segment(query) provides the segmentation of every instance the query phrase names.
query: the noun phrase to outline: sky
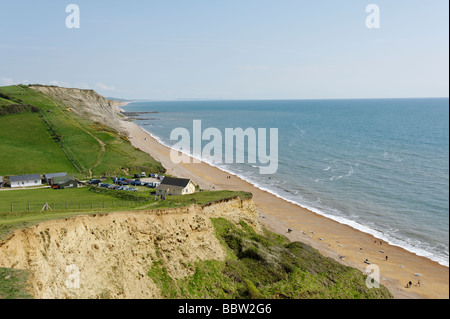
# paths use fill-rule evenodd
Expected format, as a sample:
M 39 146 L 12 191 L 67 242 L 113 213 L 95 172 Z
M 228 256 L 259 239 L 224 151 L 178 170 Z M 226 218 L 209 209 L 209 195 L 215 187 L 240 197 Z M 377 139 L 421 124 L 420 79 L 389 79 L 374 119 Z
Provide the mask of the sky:
M 167 100 L 186 99 L 306 99 L 442 97 L 449 97 L 449 0 L 323 0 L 319 1 L 287 0 L 132 0 L 125 1 L 81 0 L 0 0 L 0 86 L 4 85 L 37 83 L 96 90 L 101 95 L 132 100 L 141 99 Z M 80 11 L 80 28 L 67 28 L 66 19 L 71 13 L 65 12 L 68 4 L 76 4 Z M 367 28 L 366 20 L 373 12 L 366 12 L 366 6 L 376 4 L 379 9 L 380 28 Z

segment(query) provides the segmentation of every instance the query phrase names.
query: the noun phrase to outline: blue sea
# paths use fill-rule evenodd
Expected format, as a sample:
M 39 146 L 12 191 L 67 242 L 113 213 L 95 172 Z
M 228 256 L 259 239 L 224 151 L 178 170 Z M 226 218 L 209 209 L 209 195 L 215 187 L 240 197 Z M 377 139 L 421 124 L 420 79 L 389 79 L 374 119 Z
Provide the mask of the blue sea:
M 278 171 L 272 175 L 261 175 L 255 163 L 231 164 L 214 163 L 218 167 L 278 196 L 335 220 L 376 236 L 385 241 L 426 257 L 448 267 L 449 263 L 449 99 L 445 98 L 430 99 L 304 100 L 230 101 L 155 101 L 131 103 L 123 109 L 128 112 L 146 112 L 153 111 L 158 113 L 140 115 L 142 120 L 135 121 L 165 145 L 172 146 L 178 141 L 170 141 L 171 131 L 176 128 L 185 128 L 192 132 L 194 120 L 201 120 L 203 129 L 214 127 L 224 132 L 225 128 L 278 128 Z

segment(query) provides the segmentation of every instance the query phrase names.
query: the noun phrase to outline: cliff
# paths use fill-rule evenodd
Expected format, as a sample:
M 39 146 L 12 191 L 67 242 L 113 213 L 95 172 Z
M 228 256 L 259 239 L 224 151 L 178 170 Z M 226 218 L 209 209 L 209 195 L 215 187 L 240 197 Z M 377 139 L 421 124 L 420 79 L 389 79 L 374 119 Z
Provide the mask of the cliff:
M 161 291 L 147 274 L 156 261 L 162 262 L 169 275 L 173 278 L 181 278 L 193 274 L 195 270 L 192 265 L 199 260 L 225 260 L 226 251 L 217 238 L 211 218 L 223 217 L 239 227 L 240 220 L 251 226 L 256 230 L 260 231 L 259 217 L 252 200 L 242 200 L 238 198 L 203 206 L 194 205 L 182 208 L 163 210 L 87 215 L 69 219 L 48 221 L 26 229 L 18 230 L 0 245 L 0 267 L 27 270 L 30 274 L 28 281 L 30 294 L 35 298 L 134 298 L 161 298 Z M 79 274 L 79 287 L 73 288 L 73 276 Z
M 55 100 L 61 102 L 66 107 L 81 117 L 87 118 L 95 122 L 99 122 L 114 129 L 119 132 L 124 131 L 120 123 L 120 116 L 114 109 L 112 104 L 104 97 L 100 95 L 93 90 L 86 90 L 53 86 L 34 85 L 29 88 L 43 93 Z

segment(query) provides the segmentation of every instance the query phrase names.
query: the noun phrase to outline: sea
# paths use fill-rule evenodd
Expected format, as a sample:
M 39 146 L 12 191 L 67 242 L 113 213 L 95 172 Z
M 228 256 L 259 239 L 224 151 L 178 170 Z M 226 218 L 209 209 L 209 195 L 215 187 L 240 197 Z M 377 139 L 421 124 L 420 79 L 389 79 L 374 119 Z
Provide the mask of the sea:
M 167 101 L 143 101 L 130 103 L 122 109 L 127 112 L 143 112 L 135 115 L 137 124 L 166 146 L 174 147 L 180 140 L 170 138 L 174 129 L 183 128 L 192 133 L 194 120 L 201 120 L 202 129 L 215 128 L 225 134 L 226 128 L 259 129 L 266 128 L 269 139 L 269 128 L 278 128 L 278 168 L 275 174 L 261 174 L 259 166 L 249 162 L 239 163 L 213 162 L 206 155 L 203 160 L 260 188 L 324 216 L 380 238 L 384 241 L 430 259 L 448 267 L 449 263 L 449 98 L 444 98 L 410 99 L 293 100 Z M 203 147 L 210 141 L 203 141 Z

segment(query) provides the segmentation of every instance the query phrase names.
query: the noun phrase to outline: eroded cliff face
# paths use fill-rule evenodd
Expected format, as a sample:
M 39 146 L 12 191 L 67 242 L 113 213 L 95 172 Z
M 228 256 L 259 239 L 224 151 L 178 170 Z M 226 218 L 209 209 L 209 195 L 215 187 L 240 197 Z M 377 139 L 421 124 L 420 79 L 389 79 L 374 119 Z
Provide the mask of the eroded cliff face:
M 97 215 L 85 215 L 69 219 L 44 222 L 32 227 L 17 231 L 8 239 L 0 244 L 0 267 L 28 270 L 30 274 L 29 281 L 29 293 L 36 298 L 57 299 L 66 298 L 159 298 L 161 293 L 147 273 L 155 262 L 160 261 L 174 279 L 194 274 L 193 264 L 199 260 L 223 260 L 226 252 L 216 236 L 211 218 L 223 217 L 237 224 L 242 220 L 259 231 L 261 227 L 258 214 L 252 200 L 234 199 L 202 207 L 195 205 L 183 208 L 142 212 L 126 212 Z
M 86 90 L 69 88 L 65 88 L 53 86 L 30 86 L 31 89 L 42 92 L 50 97 L 63 103 L 66 107 L 71 109 L 75 113 L 82 117 L 87 118 L 95 122 L 99 122 L 114 129 L 119 132 L 124 131 L 120 123 L 120 116 L 113 108 L 110 102 L 104 97 L 100 95 L 93 90 Z

